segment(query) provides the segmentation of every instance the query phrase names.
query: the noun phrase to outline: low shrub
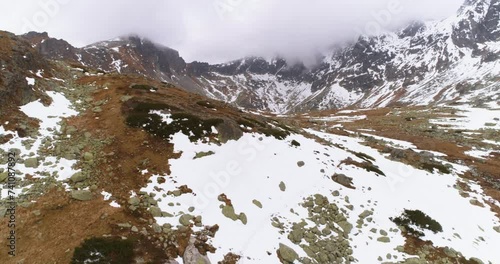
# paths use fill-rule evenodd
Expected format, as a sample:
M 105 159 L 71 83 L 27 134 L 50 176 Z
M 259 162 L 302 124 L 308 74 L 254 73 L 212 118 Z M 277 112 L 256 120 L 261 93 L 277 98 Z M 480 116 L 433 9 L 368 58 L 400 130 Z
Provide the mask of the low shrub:
M 124 240 L 120 238 L 91 238 L 85 240 L 80 246 L 75 249 L 71 262 L 71 264 L 97 263 L 104 264 L 128 264 L 134 263 L 134 253 L 133 249 L 134 247 L 133 242 L 128 239 Z
M 424 236 L 423 229 L 429 230 L 435 233 L 442 232 L 443 230 L 441 225 L 436 221 L 426 214 L 419 210 L 405 210 L 401 216 L 394 218 L 389 219 L 397 225 L 405 228 L 408 233 L 415 236 L 420 237 Z

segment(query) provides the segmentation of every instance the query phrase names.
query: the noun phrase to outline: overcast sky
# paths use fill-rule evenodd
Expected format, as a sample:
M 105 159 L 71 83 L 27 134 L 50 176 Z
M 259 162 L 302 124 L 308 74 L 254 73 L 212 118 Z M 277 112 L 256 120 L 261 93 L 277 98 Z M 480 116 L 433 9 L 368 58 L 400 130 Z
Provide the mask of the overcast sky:
M 383 29 L 393 29 L 401 26 L 411 20 L 439 20 L 454 14 L 464 0 L 288 0 L 167 0 L 163 1 L 153 0 L 132 1 L 128 0 L 83 0 L 24 0 L 20 1 L 0 1 L 0 29 L 20 34 L 31 30 L 48 32 L 53 37 L 65 39 L 75 46 L 83 46 L 95 42 L 133 33 L 146 37 L 154 41 L 178 50 L 187 61 L 221 62 L 252 55 L 269 57 L 278 53 L 289 58 L 308 59 L 333 44 L 352 40 L 362 33 L 374 34 Z

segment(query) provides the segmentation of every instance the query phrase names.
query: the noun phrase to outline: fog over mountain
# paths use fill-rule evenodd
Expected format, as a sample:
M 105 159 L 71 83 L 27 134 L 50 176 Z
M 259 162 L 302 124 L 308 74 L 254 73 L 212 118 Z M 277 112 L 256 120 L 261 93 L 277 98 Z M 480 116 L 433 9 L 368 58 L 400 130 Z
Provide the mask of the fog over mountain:
M 454 13 L 463 1 L 459 0 L 432 1 L 400 0 L 360 0 L 350 1 L 328 0 L 301 1 L 297 0 L 281 1 L 246 0 L 184 1 L 141 1 L 140 5 L 132 1 L 121 1 L 113 0 L 104 2 L 95 0 L 85 1 L 55 0 L 3 1 L 0 5 L 0 24 L 3 29 L 19 34 L 29 31 L 50 32 L 51 36 L 64 39 L 76 46 L 83 46 L 99 41 L 133 33 L 174 48 L 184 55 L 187 61 L 197 60 L 218 63 L 251 55 L 269 57 L 279 54 L 290 59 L 298 59 L 307 62 L 314 61 L 315 55 L 333 44 L 353 40 L 361 33 L 371 34 L 378 33 L 383 29 L 392 29 L 400 27 L 412 20 L 442 19 Z

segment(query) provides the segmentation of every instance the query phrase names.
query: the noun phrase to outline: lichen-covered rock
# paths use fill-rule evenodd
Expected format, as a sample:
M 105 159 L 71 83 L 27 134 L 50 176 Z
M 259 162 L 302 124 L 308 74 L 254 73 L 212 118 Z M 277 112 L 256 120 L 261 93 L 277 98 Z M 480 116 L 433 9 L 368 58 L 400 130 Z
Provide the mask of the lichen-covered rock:
M 279 245 L 279 250 L 278 250 L 280 255 L 283 260 L 288 262 L 289 263 L 293 263 L 299 257 L 297 253 L 291 248 L 281 243 Z
M 239 219 L 239 215 L 236 214 L 233 206 L 232 206 L 227 205 L 222 208 L 222 214 L 226 217 L 234 221 L 238 220 Z
M 39 166 L 39 162 L 37 158 L 29 158 L 24 161 L 24 165 L 29 168 L 37 168 Z
M 252 203 L 258 207 L 261 208 L 263 208 L 263 206 L 261 202 L 257 200 L 253 200 Z
M 280 190 L 284 192 L 285 190 L 286 192 L 286 186 L 284 182 L 282 180 L 279 185 Z
M 76 173 L 70 177 L 71 182 L 76 183 L 85 181 L 87 178 L 87 176 L 81 172 L 78 172 Z
M 189 221 L 193 220 L 194 217 L 192 215 L 188 214 L 186 214 L 182 215 L 179 219 L 179 223 L 184 226 L 190 226 L 191 222 Z
M 76 190 L 71 192 L 71 197 L 76 200 L 83 201 L 88 201 L 93 199 L 93 197 L 92 193 L 88 190 Z

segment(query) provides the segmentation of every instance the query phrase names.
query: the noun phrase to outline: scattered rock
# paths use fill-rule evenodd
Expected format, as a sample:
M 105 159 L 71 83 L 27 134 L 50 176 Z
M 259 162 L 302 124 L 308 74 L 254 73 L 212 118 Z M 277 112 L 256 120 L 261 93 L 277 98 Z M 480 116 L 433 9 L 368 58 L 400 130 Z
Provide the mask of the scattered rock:
M 4 172 L 0 173 L 0 182 L 4 182 L 8 177 L 8 172 Z
M 301 167 L 305 166 L 305 162 L 303 161 L 298 161 L 297 163 L 298 167 Z
M 239 218 L 238 214 L 237 216 L 236 214 L 233 206 L 229 206 L 227 205 L 222 208 L 222 214 L 226 217 L 234 221 L 238 220 Z
M 285 190 L 286 192 L 286 186 L 284 182 L 282 180 L 279 185 L 280 190 L 284 192 Z
M 162 212 L 160 208 L 156 206 L 151 206 L 149 210 L 152 216 L 155 217 L 162 217 Z
M 29 158 L 24 161 L 24 165 L 29 168 L 37 168 L 39 166 L 39 162 L 37 158 Z
M 93 199 L 93 197 L 92 193 L 88 190 L 76 190 L 71 192 L 71 197 L 76 200 L 83 201 L 88 201 Z
M 156 233 L 162 233 L 162 227 L 156 223 L 153 223 L 152 226 L 153 231 Z
M 241 222 L 245 225 L 247 224 L 247 217 L 245 213 L 240 213 L 239 218 Z
M 194 217 L 192 215 L 188 214 L 186 214 L 182 215 L 179 219 L 179 223 L 184 226 L 190 226 L 191 222 L 190 222 Z
M 389 243 L 391 241 L 389 237 L 383 236 L 384 237 L 380 237 L 376 240 L 383 243 Z
M 85 181 L 87 178 L 87 176 L 81 172 L 76 172 L 78 173 L 73 174 L 70 179 L 73 183 L 76 183 Z
M 497 226 L 493 228 L 496 232 L 500 233 L 500 226 Z
M 132 226 L 131 229 L 132 232 L 139 232 L 138 228 L 136 226 Z
M 279 244 L 279 248 L 278 250 L 279 254 L 283 260 L 288 262 L 291 263 L 292 263 L 297 260 L 298 256 L 299 257 L 297 253 L 291 248 L 281 243 Z
M 129 204 L 134 206 L 138 206 L 140 203 L 140 199 L 137 197 L 131 197 L 128 201 Z
M 257 200 L 253 200 L 252 203 L 258 207 L 261 208 L 263 208 L 263 206 L 261 202 Z

